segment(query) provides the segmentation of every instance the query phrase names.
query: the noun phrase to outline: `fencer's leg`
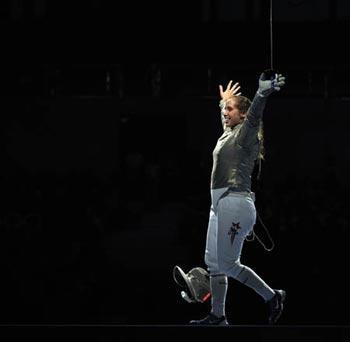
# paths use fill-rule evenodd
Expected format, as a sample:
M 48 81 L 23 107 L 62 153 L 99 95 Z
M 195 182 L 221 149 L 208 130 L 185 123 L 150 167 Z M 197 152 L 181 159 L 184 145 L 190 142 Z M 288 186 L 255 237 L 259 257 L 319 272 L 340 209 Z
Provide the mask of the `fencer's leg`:
M 226 316 L 225 309 L 225 305 L 228 286 L 228 280 L 226 275 L 224 274 L 217 274 L 215 275 L 211 275 L 210 278 L 210 285 L 212 297 L 211 298 L 211 307 L 212 305 L 211 313 L 218 317 Z
M 208 270 L 210 274 L 211 302 L 212 310 L 211 308 L 211 313 L 218 317 L 225 316 L 225 303 L 228 283 L 226 275 L 218 272 L 217 255 L 217 216 L 214 211 L 212 206 L 210 212 L 207 235 L 205 254 L 205 262 L 208 267 Z
M 210 208 L 209 220 L 208 224 L 206 240 L 205 255 L 205 262 L 207 266 L 209 273 L 216 274 L 218 273 L 217 252 L 217 231 L 218 227 L 217 220 L 217 216 L 215 212 L 214 211 L 213 207 Z
M 256 218 L 256 212 L 254 202 L 247 197 L 230 195 L 221 199 L 218 205 L 217 215 L 218 223 L 217 238 L 218 264 L 220 271 L 237 280 L 256 291 L 266 301 L 270 300 L 275 294 L 274 290 L 267 285 L 252 269 L 240 263 L 240 258 L 244 242 L 247 235 L 252 231 Z

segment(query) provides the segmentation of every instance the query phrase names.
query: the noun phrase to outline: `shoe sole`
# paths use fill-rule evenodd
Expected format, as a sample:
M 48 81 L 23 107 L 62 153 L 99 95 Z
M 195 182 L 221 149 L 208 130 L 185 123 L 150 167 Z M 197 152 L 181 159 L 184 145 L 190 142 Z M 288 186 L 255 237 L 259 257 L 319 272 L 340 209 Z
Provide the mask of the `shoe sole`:
M 193 323 L 189 323 L 189 325 L 194 326 L 210 327 L 215 326 L 229 326 L 229 325 L 228 321 L 227 323 L 222 322 L 219 324 L 203 324 Z
M 227 326 L 230 324 L 226 321 L 228 320 L 225 320 L 221 322 L 217 324 L 218 323 L 199 323 L 194 321 L 190 321 L 189 324 L 189 325 L 200 326 Z
M 227 326 L 230 324 L 226 321 L 224 321 L 220 323 L 219 326 Z

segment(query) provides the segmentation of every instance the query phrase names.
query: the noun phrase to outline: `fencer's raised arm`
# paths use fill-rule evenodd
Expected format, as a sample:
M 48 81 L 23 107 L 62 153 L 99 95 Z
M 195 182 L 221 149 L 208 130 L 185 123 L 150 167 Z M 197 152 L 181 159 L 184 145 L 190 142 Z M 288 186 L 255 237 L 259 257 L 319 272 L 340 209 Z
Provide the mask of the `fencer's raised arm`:
M 251 104 L 246 117 L 243 123 L 238 139 L 239 144 L 243 145 L 251 143 L 256 136 L 259 129 L 259 125 L 262 118 L 268 96 L 275 92 L 280 90 L 285 83 L 285 77 L 280 74 L 275 74 L 271 77 L 270 71 L 264 71 L 259 78 L 259 83 L 258 89 Z

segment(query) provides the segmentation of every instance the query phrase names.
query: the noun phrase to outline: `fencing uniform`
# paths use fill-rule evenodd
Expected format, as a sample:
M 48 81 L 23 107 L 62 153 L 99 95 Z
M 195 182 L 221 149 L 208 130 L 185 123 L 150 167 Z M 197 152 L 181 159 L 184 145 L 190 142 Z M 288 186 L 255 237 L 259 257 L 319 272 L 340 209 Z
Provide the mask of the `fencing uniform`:
M 258 131 L 267 99 L 256 94 L 251 104 L 247 114 L 243 122 L 233 127 L 224 127 L 224 102 L 220 102 L 222 120 L 224 129 L 223 134 L 218 140 L 213 153 L 213 166 L 211 176 L 211 204 L 207 234 L 205 254 L 205 262 L 211 275 L 212 305 L 212 312 L 219 317 L 224 315 L 224 305 L 227 288 L 227 275 L 252 288 L 268 302 L 276 293 L 251 269 L 240 263 L 241 252 L 246 236 L 251 232 L 256 221 L 256 211 L 254 203 L 255 197 L 251 189 L 251 177 L 259 152 L 259 146 Z
M 210 275 L 211 311 L 208 316 L 203 319 L 190 321 L 190 324 L 201 325 L 227 325 L 225 310 L 225 303 L 228 283 L 227 278 L 229 276 L 241 282 L 254 290 L 266 301 L 268 309 L 268 324 L 275 324 L 282 313 L 286 296 L 286 291 L 273 289 L 268 286 L 252 269 L 240 263 L 241 252 L 246 237 L 253 229 L 256 219 L 256 211 L 254 203 L 254 195 L 251 191 L 251 176 L 253 172 L 254 166 L 259 154 L 259 143 L 258 134 L 267 98 L 272 93 L 280 90 L 285 83 L 285 77 L 272 70 L 266 70 L 259 76 L 259 87 L 243 121 L 232 127 L 225 127 L 225 103 L 221 100 L 220 105 L 224 132 L 218 140 L 213 153 L 213 165 L 211 177 L 211 203 L 205 252 L 205 261 Z M 231 87 L 231 81 L 225 92 L 235 93 L 235 86 Z

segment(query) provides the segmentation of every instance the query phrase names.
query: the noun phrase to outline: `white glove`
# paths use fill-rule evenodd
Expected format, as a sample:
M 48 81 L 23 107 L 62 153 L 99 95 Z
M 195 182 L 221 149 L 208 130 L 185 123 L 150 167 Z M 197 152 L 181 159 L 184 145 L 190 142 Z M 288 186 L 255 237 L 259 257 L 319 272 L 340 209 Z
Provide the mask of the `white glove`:
M 266 70 L 260 75 L 259 82 L 259 87 L 257 93 L 262 97 L 266 97 L 276 91 L 279 91 L 281 88 L 285 83 L 285 78 L 283 75 L 271 70 Z

